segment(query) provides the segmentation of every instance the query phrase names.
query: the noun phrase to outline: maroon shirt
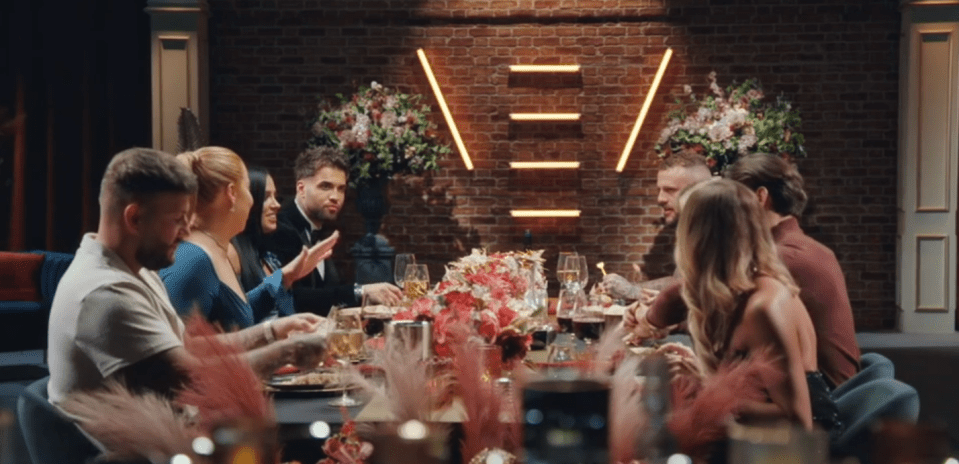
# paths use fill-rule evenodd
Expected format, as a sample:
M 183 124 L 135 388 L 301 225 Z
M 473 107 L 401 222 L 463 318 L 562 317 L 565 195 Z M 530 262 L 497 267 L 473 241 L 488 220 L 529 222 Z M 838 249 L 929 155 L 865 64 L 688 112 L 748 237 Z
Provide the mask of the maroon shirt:
M 800 290 L 799 297 L 808 310 L 817 335 L 817 356 L 818 368 L 833 385 L 839 385 L 859 371 L 860 350 L 856 341 L 854 322 L 844 277 L 834 252 L 803 233 L 794 217 L 787 217 L 771 230 L 780 258 L 791 274 Z M 664 327 L 685 321 L 687 309 L 680 295 L 681 284 L 677 283 L 663 290 L 653 303 L 647 315 L 647 321 L 657 327 Z

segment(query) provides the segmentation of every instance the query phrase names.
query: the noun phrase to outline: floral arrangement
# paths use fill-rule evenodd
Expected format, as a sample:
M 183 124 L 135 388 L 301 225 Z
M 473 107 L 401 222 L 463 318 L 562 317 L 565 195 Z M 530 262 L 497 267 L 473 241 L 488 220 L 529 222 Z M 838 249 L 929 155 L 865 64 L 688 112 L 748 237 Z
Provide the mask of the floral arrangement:
M 689 104 L 671 113 L 667 127 L 663 129 L 655 148 L 661 158 L 683 149 L 696 151 L 706 157 L 707 162 L 714 173 L 720 172 L 740 156 L 752 153 L 762 153 L 777 154 L 788 159 L 805 157 L 804 138 L 798 131 L 801 125 L 801 118 L 790 103 L 778 96 L 775 102 L 764 101 L 765 96 L 757 79 L 750 79 L 738 85 L 731 85 L 724 90 L 717 84 L 716 73 L 712 72 L 708 77 L 711 95 L 700 99 L 693 93 L 689 85 L 684 86 L 685 93 L 689 96 Z M 693 112 L 686 113 L 692 106 Z
M 437 356 L 450 357 L 453 353 L 451 345 L 457 341 L 452 327 L 457 324 L 466 324 L 487 342 L 499 344 L 503 349 L 503 360 L 514 359 L 524 356 L 532 338 L 527 333 L 526 322 L 537 312 L 546 308 L 531 308 L 526 301 L 527 291 L 536 288 L 545 288 L 545 277 L 542 271 L 542 251 L 512 252 L 487 254 L 484 250 L 474 249 L 471 254 L 447 265 L 445 276 L 427 295 L 416 300 L 409 310 L 396 314 L 394 320 L 428 320 L 432 322 L 433 330 L 434 351 Z
M 338 103 L 326 102 L 320 105 L 318 115 L 310 121 L 312 136 L 306 144 L 311 147 L 331 146 L 342 150 L 350 159 L 350 184 L 354 187 L 381 179 L 388 180 L 395 174 L 417 174 L 438 169 L 437 158 L 450 152 L 449 145 L 439 144 L 435 124 L 429 121 L 430 107 L 421 103 L 422 96 L 405 94 L 383 86 L 374 81 L 370 87 L 361 87 L 358 92 L 348 98 L 341 94 L 337 94 Z
M 323 451 L 327 457 L 319 461 L 317 464 L 364 464 L 373 452 L 373 446 L 368 442 L 362 441 L 356 431 L 356 425 L 354 421 L 348 420 L 342 427 L 339 433 L 332 435 L 324 442 Z

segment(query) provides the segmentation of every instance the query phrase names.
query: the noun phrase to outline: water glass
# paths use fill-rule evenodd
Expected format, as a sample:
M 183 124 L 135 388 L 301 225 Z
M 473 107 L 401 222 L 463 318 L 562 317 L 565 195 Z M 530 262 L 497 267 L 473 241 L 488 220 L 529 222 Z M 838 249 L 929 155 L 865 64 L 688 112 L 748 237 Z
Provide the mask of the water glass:
M 415 255 L 410 253 L 402 253 L 396 255 L 395 258 L 393 270 L 394 282 L 400 288 L 404 288 L 405 274 L 408 265 L 415 264 Z

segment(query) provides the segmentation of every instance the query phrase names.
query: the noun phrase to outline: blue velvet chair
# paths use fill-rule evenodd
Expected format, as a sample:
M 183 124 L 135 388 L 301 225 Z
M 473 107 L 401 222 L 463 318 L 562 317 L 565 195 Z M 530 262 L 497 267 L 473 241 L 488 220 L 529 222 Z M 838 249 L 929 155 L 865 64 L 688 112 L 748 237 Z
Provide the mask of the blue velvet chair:
M 873 435 L 873 427 L 881 422 L 890 420 L 915 424 L 919 414 L 919 393 L 911 386 L 893 378 L 876 378 L 865 382 L 857 382 L 844 390 L 835 399 L 845 429 L 831 445 L 833 454 L 840 456 L 856 456 L 863 464 L 872 463 Z
M 86 464 L 92 462 L 99 453 L 98 449 L 79 430 L 75 425 L 62 416 L 56 408 L 49 403 L 47 393 L 48 376 L 29 385 L 19 399 L 17 407 L 19 424 L 33 464 Z

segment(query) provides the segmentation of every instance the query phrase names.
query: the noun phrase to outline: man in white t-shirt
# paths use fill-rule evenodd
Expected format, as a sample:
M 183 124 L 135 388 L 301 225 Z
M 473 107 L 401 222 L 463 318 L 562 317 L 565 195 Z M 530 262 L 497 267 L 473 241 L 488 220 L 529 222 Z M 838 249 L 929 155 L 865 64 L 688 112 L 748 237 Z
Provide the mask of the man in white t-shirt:
M 101 185 L 100 202 L 101 214 L 97 233 L 84 236 L 75 258 L 58 285 L 50 314 L 48 351 L 50 375 L 48 390 L 50 402 L 59 406 L 73 391 L 97 389 L 108 379 L 118 379 L 135 391 L 147 390 L 170 396 L 175 388 L 187 381 L 185 370 L 200 361 L 184 349 L 184 326 L 170 303 L 165 287 L 155 271 L 172 264 L 176 246 L 188 233 L 197 182 L 192 172 L 171 155 L 151 149 L 133 148 L 117 154 L 108 165 Z M 236 344 L 247 350 L 244 355 L 256 372 L 264 376 L 286 363 L 304 366 L 316 365 L 325 351 L 325 338 L 320 335 L 304 335 L 288 338 L 292 331 L 312 332 L 320 321 L 317 316 L 306 314 L 278 319 L 237 332 L 220 335 L 224 342 Z

